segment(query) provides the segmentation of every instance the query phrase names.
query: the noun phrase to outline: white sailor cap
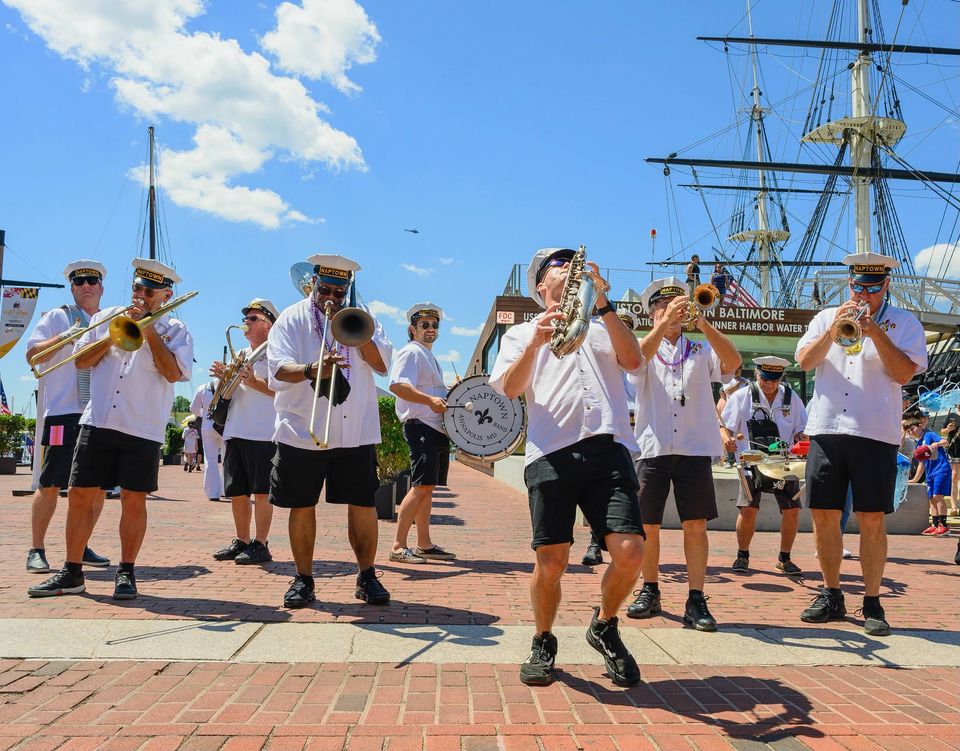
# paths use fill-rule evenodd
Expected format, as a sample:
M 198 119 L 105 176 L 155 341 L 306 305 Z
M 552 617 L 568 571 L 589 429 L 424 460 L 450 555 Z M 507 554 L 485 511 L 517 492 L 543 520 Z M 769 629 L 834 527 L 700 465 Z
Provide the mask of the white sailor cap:
M 155 259 L 135 258 L 131 263 L 134 269 L 134 283 L 151 288 L 167 288 L 182 281 L 180 277 L 173 268 Z
M 262 312 L 267 315 L 271 323 L 275 322 L 279 315 L 277 310 L 273 303 L 268 300 L 260 298 L 255 298 L 246 306 L 242 308 L 242 312 L 245 316 L 252 310 L 256 310 Z
M 421 317 L 431 316 L 436 318 L 441 322 L 443 316 L 442 309 L 437 305 L 430 302 L 417 303 L 407 310 L 406 317 L 410 323 L 414 323 Z
M 850 267 L 850 280 L 861 283 L 881 283 L 888 277 L 890 270 L 900 267 L 899 261 L 889 256 L 872 252 L 849 254 L 842 259 L 842 263 Z
M 650 313 L 654 304 L 659 300 L 665 297 L 681 296 L 685 296 L 689 295 L 689 288 L 685 282 L 676 277 L 672 276 L 655 280 L 648 285 L 641 295 L 642 303 L 644 310 L 648 313 Z
M 771 355 L 761 357 L 753 358 L 753 362 L 756 366 L 761 377 L 770 380 L 777 380 L 783 377 L 785 369 L 791 365 L 789 361 L 781 357 Z
M 358 263 L 339 254 L 314 254 L 306 259 L 314 268 L 314 273 L 321 277 L 327 277 L 330 283 L 345 285 L 352 281 L 354 274 L 361 268 Z
M 625 324 L 631 331 L 636 331 L 639 321 L 638 316 L 631 310 L 627 308 L 617 310 L 616 314 Z
M 87 259 L 81 259 L 67 264 L 63 272 L 64 277 L 69 281 L 78 276 L 82 277 L 87 276 L 97 276 L 102 280 L 106 275 L 106 269 L 101 263 Z
M 547 263 L 554 257 L 563 258 L 567 260 L 571 259 L 575 253 L 574 249 L 554 247 L 540 249 L 534 254 L 527 271 L 527 285 L 528 295 L 541 307 L 547 307 L 536 288 L 542 271 L 547 267 Z

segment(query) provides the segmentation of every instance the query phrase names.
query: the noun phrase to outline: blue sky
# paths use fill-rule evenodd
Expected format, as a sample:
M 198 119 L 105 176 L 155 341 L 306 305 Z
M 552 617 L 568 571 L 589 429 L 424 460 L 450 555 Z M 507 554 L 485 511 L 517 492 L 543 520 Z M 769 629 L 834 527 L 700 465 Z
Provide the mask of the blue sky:
M 148 4 L 110 0 L 0 0 L 0 90 L 6 115 L 0 119 L 0 226 L 8 231 L 4 276 L 56 282 L 65 263 L 79 257 L 97 258 L 109 267 L 104 305 L 128 302 L 129 260 L 138 253 L 143 189 L 130 175 L 145 161 L 147 124 L 158 127 L 166 247 L 185 281 L 181 290 L 198 289 L 201 295 L 181 310 L 198 344 L 194 386 L 223 347 L 223 330 L 251 297 L 269 297 L 281 308 L 299 299 L 288 280 L 288 266 L 314 252 L 340 252 L 361 262 L 359 292 L 376 307 L 396 346 L 407 338 L 394 313 L 429 298 L 450 314 L 435 350 L 462 373 L 476 342 L 475 334 L 515 262 L 525 264 L 537 247 L 586 243 L 590 257 L 605 267 L 638 268 L 651 257 L 650 227 L 658 227 L 657 258 L 686 257 L 692 247 L 709 254 L 708 224 L 698 197 L 675 189 L 677 214 L 668 211 L 662 172 L 642 159 L 679 150 L 728 126 L 738 115 L 731 75 L 743 77 L 746 58 L 694 40 L 700 34 L 746 33 L 743 2 L 466 2 L 305 0 L 294 3 L 161 0 Z M 960 154 L 956 116 L 901 87 L 911 138 L 902 142 L 912 164 L 942 171 L 956 170 Z M 907 5 L 883 2 L 888 40 L 899 21 L 898 41 L 960 47 L 960 4 L 930 0 Z M 897 187 L 907 244 L 915 253 L 948 242 L 955 211 L 943 220 L 942 205 L 913 185 Z M 762 1 L 753 8 L 754 33 L 768 36 L 821 37 L 830 3 Z M 922 67 L 907 59 L 897 73 L 955 111 L 960 101 L 957 58 Z M 817 62 L 794 51 L 763 61 L 766 93 L 794 91 Z M 22 409 L 33 386 L 19 344 L 0 364 L 6 391 Z M 737 158 L 737 131 L 732 130 L 683 154 Z M 797 157 L 795 142 L 774 132 L 773 140 L 787 161 Z M 39 310 L 62 303 L 65 291 L 43 291 Z M 790 208 L 800 218 L 813 206 L 798 199 Z M 783 120 L 802 119 L 802 96 Z M 841 222 L 840 243 L 851 230 Z

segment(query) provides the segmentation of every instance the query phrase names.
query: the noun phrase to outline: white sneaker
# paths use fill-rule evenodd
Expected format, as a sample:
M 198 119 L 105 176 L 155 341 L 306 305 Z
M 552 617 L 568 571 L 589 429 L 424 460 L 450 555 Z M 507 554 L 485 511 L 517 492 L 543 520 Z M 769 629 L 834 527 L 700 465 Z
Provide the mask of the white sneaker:
M 409 548 L 404 548 L 399 551 L 391 551 L 388 559 L 392 562 L 397 562 L 411 564 L 422 564 L 427 562 L 426 559 L 416 554 Z
M 853 555 L 851 551 L 845 548 L 844 548 L 842 552 L 842 555 L 843 559 L 850 559 L 854 556 Z

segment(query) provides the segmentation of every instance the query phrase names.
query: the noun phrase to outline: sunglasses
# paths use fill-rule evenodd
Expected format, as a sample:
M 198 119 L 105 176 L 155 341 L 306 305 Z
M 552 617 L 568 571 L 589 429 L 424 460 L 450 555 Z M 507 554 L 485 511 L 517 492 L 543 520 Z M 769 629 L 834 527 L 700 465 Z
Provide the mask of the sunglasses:
M 102 280 L 96 276 L 75 276 L 71 281 L 73 286 L 80 287 L 84 285 L 97 286 Z
M 133 292 L 138 294 L 142 294 L 146 298 L 153 298 L 159 290 L 154 289 L 135 284 L 134 284 L 132 288 Z
M 243 317 L 242 321 L 251 322 L 263 321 L 267 320 L 259 316 L 250 315 Z
M 542 265 L 539 270 L 537 280 L 539 282 L 549 268 L 558 267 L 562 267 L 569 264 L 571 259 L 566 257 L 558 257 L 554 258 L 551 258 Z
M 438 330 L 439 328 L 439 322 L 435 322 L 421 321 L 419 324 L 419 328 L 423 330 L 427 330 L 433 328 L 431 329 Z
M 325 297 L 334 297 L 338 299 L 343 299 L 347 293 L 347 289 L 344 287 L 333 287 L 321 284 L 318 284 L 316 288 L 318 295 Z
M 864 284 L 851 282 L 850 285 L 851 290 L 855 293 L 863 293 L 874 294 L 880 292 L 884 286 L 883 282 L 876 284 Z

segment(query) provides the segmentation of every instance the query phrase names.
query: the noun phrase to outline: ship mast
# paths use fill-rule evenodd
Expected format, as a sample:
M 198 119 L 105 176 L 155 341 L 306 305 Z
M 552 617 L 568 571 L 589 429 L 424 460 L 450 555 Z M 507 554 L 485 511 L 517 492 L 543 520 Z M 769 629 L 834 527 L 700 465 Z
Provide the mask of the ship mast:
M 156 259 L 157 222 L 156 219 L 156 199 L 154 165 L 155 161 L 154 126 L 148 126 L 149 148 L 149 178 L 148 201 L 149 243 L 149 259 Z

